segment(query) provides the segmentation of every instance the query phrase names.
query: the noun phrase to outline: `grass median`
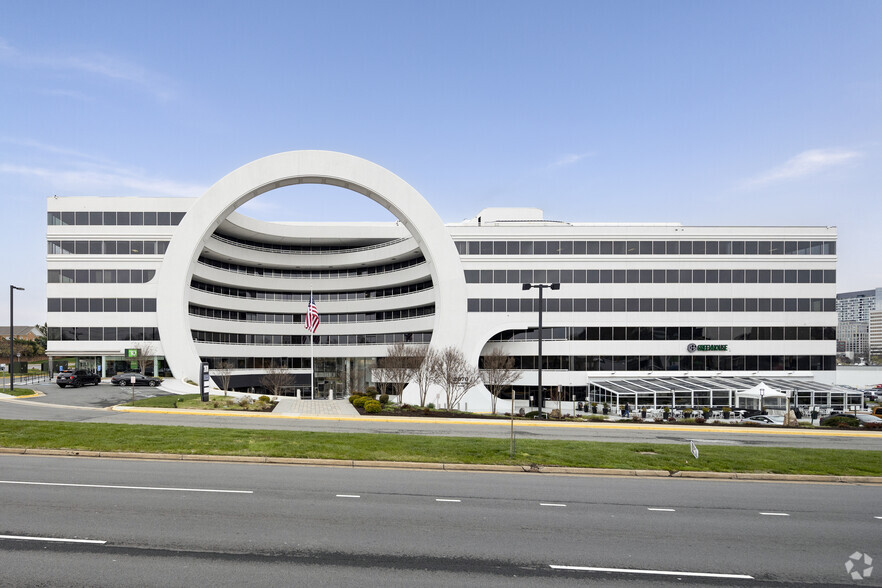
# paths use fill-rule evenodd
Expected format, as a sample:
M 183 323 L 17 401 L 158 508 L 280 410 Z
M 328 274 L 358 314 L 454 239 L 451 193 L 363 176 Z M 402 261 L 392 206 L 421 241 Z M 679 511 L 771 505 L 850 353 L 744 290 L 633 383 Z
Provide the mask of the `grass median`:
M 0 420 L 0 447 L 209 455 L 220 455 L 446 463 L 532 465 L 651 470 L 867 476 L 882 476 L 882 460 L 878 451 L 858 450 L 700 446 L 700 459 L 694 459 L 687 444 L 614 443 L 553 440 L 517 440 L 515 459 L 509 459 L 509 442 L 507 438 L 440 437 L 433 436 L 198 428 L 169 426 Z

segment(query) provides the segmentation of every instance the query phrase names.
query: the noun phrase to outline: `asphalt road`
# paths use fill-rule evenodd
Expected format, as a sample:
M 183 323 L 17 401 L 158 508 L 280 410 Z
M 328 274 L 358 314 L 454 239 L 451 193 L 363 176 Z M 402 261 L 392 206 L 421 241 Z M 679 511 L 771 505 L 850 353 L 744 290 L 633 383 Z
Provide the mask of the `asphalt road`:
M 593 583 L 628 585 L 855 585 L 844 566 L 855 552 L 882 559 L 879 543 L 882 521 L 877 488 L 858 485 L 748 482 L 359 469 L 243 464 L 191 463 L 0 455 L 0 566 L 3 585 L 130 586 L 254 585 L 387 586 L 572 586 Z M 882 572 L 861 580 L 860 585 L 882 585 Z M 851 569 L 864 571 L 863 559 Z
M 130 413 L 112 411 L 108 408 L 131 400 L 131 388 L 120 388 L 106 384 L 76 389 L 61 389 L 51 383 L 32 387 L 44 392 L 45 396 L 30 399 L 0 401 L 0 419 L 47 420 L 233 428 L 249 428 L 338 432 L 490 437 L 506 438 L 510 435 L 508 421 L 457 423 L 392 422 L 377 420 L 336 420 L 301 418 L 249 418 L 227 413 L 209 416 Z M 516 435 L 522 439 L 562 439 L 594 441 L 666 443 L 688 443 L 691 439 L 703 444 L 778 447 L 858 449 L 882 450 L 882 432 L 866 432 L 815 431 L 807 434 L 796 434 L 776 428 L 729 429 L 719 428 L 703 431 L 693 427 L 603 423 L 574 426 L 560 426 L 546 422 L 517 422 Z M 161 389 L 137 387 L 136 398 L 165 394 Z

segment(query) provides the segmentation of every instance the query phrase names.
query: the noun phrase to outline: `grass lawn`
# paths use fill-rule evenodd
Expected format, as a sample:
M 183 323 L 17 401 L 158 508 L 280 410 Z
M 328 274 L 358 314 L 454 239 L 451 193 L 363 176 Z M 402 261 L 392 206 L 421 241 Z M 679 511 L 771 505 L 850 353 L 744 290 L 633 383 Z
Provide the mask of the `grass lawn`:
M 12 390 L 6 389 L 0 390 L 3 394 L 14 396 L 27 396 L 35 394 L 35 390 L 24 388 L 19 388 L 17 387 Z
M 713 446 L 700 446 L 700 460 L 693 459 L 688 445 L 537 440 L 517 440 L 515 460 L 509 459 L 509 439 L 434 437 L 414 435 L 367 434 L 198 428 L 166 426 L 0 420 L 0 446 L 9 447 L 215 455 L 255 456 L 444 463 L 543 465 L 599 468 L 773 473 L 796 474 L 882 476 L 882 455 L 879 451 Z

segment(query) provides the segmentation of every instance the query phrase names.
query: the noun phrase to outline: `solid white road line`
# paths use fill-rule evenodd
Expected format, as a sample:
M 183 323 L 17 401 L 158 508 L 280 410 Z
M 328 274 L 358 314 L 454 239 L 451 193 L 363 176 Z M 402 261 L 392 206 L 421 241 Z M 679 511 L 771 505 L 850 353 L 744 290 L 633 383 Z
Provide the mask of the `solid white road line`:
M 67 538 L 56 538 L 44 537 L 26 536 L 4 535 L 0 535 L 0 539 L 29 540 L 34 541 L 57 542 L 73 543 L 96 544 L 106 544 L 106 541 L 100 540 L 71 539 Z
M 440 502 L 449 502 L 458 503 L 462 501 L 459 499 L 450 499 L 436 498 L 435 501 Z
M 345 498 L 361 498 L 361 496 L 359 495 L 339 494 L 337 494 L 336 497 Z
M 758 514 L 766 516 L 782 516 L 786 517 L 791 516 L 787 513 L 767 512 L 761 512 Z
M 882 516 L 876 516 L 873 518 L 882 520 Z
M 554 503 L 540 503 L 540 506 L 553 507 L 566 507 L 566 504 Z
M 85 484 L 63 483 L 34 482 L 22 481 L 10 481 L 0 480 L 0 484 L 36 485 L 41 486 L 73 487 L 115 489 L 140 490 L 168 491 L 191 492 L 221 493 L 244 494 L 253 494 L 253 491 L 241 490 L 233 490 L 211 489 L 189 488 L 157 487 L 128 486 L 116 485 L 107 485 Z
M 650 570 L 614 568 L 575 566 L 549 565 L 553 569 L 559 570 L 582 571 L 614 573 L 622 573 L 652 575 L 681 576 L 712 578 L 737 579 L 754 579 L 752 576 L 739 574 L 729 574 L 675 571 L 657 570 Z
M 675 509 L 669 508 L 648 508 L 646 509 L 650 511 L 667 512 L 676 512 Z

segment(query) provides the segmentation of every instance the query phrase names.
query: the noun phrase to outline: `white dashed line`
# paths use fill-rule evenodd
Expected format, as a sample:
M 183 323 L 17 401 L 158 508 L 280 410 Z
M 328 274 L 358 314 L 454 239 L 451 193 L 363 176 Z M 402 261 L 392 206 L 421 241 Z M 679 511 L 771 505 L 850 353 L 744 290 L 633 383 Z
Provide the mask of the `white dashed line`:
M 59 538 L 26 536 L 0 535 L 0 539 L 25 540 L 35 541 L 54 542 L 89 544 L 99 544 L 101 545 L 106 544 L 106 541 L 100 540 L 89 540 L 81 539 Z
M 554 503 L 540 503 L 540 506 L 553 507 L 566 507 L 566 504 Z
M 136 490 L 169 491 L 190 492 L 223 493 L 244 494 L 253 494 L 253 491 L 191 488 L 159 487 L 126 486 L 116 485 L 106 485 L 86 484 L 64 483 L 33 482 L 25 481 L 6 481 L 0 480 L 0 484 L 36 485 L 43 486 L 70 487 L 93 488 Z
M 336 497 L 343 498 L 361 498 L 361 496 L 359 495 L 339 494 L 337 494 Z
M 436 498 L 435 501 L 438 502 L 449 502 L 458 503 L 462 501 L 459 499 L 450 499 Z
M 791 516 L 787 513 L 767 512 L 761 512 L 758 514 L 765 516 L 782 516 L 786 517 Z
M 882 520 L 882 516 L 876 516 L 873 518 Z
M 675 509 L 669 508 L 648 508 L 646 509 L 650 511 L 665 512 L 676 512 Z
M 551 565 L 549 566 L 554 570 L 583 571 L 613 573 L 621 573 L 651 575 L 679 576 L 711 578 L 738 579 L 754 579 L 752 576 L 739 574 L 728 574 L 658 570 L 629 569 L 596 567 Z

